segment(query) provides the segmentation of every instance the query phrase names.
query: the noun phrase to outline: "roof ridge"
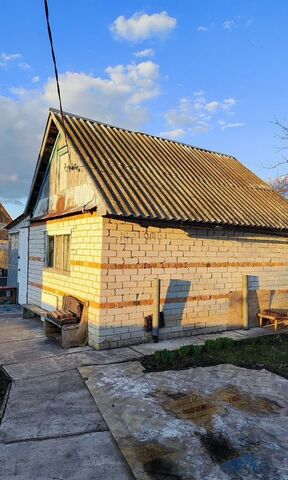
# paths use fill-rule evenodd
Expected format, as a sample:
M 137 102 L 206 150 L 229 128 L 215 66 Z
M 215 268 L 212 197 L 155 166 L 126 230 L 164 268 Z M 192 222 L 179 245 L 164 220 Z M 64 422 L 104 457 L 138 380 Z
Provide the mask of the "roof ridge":
M 199 147 L 183 142 L 163 137 L 159 135 L 150 134 L 146 132 L 134 130 L 110 124 L 83 116 L 64 111 L 63 110 L 63 114 L 70 117 L 74 117 L 86 121 L 113 128 L 131 133 L 134 133 L 158 139 L 176 144 L 188 147 L 195 150 L 219 155 L 225 157 L 231 158 L 238 162 L 240 161 L 235 157 L 233 155 L 227 154 L 213 150 L 207 149 L 203 147 Z M 60 114 L 61 113 L 59 109 L 49 108 L 49 112 Z

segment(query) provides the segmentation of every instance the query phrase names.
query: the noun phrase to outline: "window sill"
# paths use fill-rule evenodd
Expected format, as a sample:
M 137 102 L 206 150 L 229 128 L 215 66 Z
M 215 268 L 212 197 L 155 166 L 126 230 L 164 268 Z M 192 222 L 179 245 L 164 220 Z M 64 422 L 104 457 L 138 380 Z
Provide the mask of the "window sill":
M 69 276 L 70 276 L 71 272 L 70 271 L 66 271 L 51 267 L 45 267 L 45 271 L 51 273 L 55 273 L 60 275 Z

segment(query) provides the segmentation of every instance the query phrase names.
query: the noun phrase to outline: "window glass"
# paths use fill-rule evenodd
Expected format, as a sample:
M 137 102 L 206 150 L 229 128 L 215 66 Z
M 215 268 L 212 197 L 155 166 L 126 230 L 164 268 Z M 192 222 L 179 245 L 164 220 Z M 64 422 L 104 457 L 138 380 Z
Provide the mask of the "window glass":
M 70 270 L 70 235 L 63 235 L 63 270 L 68 271 Z
M 50 267 L 54 267 L 54 236 L 48 236 L 47 249 L 47 266 Z
M 60 235 L 48 236 L 47 247 L 47 266 L 53 268 L 64 271 L 70 271 L 70 235 Z

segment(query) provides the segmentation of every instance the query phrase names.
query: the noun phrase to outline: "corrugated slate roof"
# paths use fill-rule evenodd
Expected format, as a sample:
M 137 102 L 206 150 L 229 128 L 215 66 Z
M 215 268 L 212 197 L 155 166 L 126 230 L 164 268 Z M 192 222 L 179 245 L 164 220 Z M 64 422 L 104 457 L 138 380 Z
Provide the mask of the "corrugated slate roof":
M 198 148 L 182 143 L 142 133 L 127 130 L 98 122 L 74 115 L 65 113 L 66 130 L 70 140 L 89 170 L 97 188 L 105 202 L 108 214 L 126 217 L 224 225 L 276 229 L 288 229 L 288 202 L 268 185 L 245 167 L 234 157 Z M 61 117 L 58 111 L 52 110 L 51 114 L 55 122 L 63 129 Z

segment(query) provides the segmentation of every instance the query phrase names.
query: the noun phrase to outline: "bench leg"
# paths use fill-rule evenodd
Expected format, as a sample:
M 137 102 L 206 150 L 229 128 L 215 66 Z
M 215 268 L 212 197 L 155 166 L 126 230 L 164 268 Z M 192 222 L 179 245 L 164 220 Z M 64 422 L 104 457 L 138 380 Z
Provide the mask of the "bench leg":
M 87 343 L 87 325 L 85 324 L 79 324 L 81 325 L 73 326 L 66 326 L 62 327 L 61 338 L 62 347 L 65 348 L 85 346 Z
M 55 338 L 55 336 L 59 336 L 59 332 L 60 330 L 58 327 L 46 320 L 44 320 L 44 331 L 45 335 L 49 338 Z
M 261 315 L 259 318 L 259 326 L 262 327 L 263 322 L 263 318 Z
M 35 318 L 38 315 L 34 312 L 33 312 L 30 310 L 24 307 L 23 306 L 22 313 L 22 318 L 25 319 Z
M 274 330 L 277 331 L 278 325 L 278 319 L 275 319 L 274 326 Z

